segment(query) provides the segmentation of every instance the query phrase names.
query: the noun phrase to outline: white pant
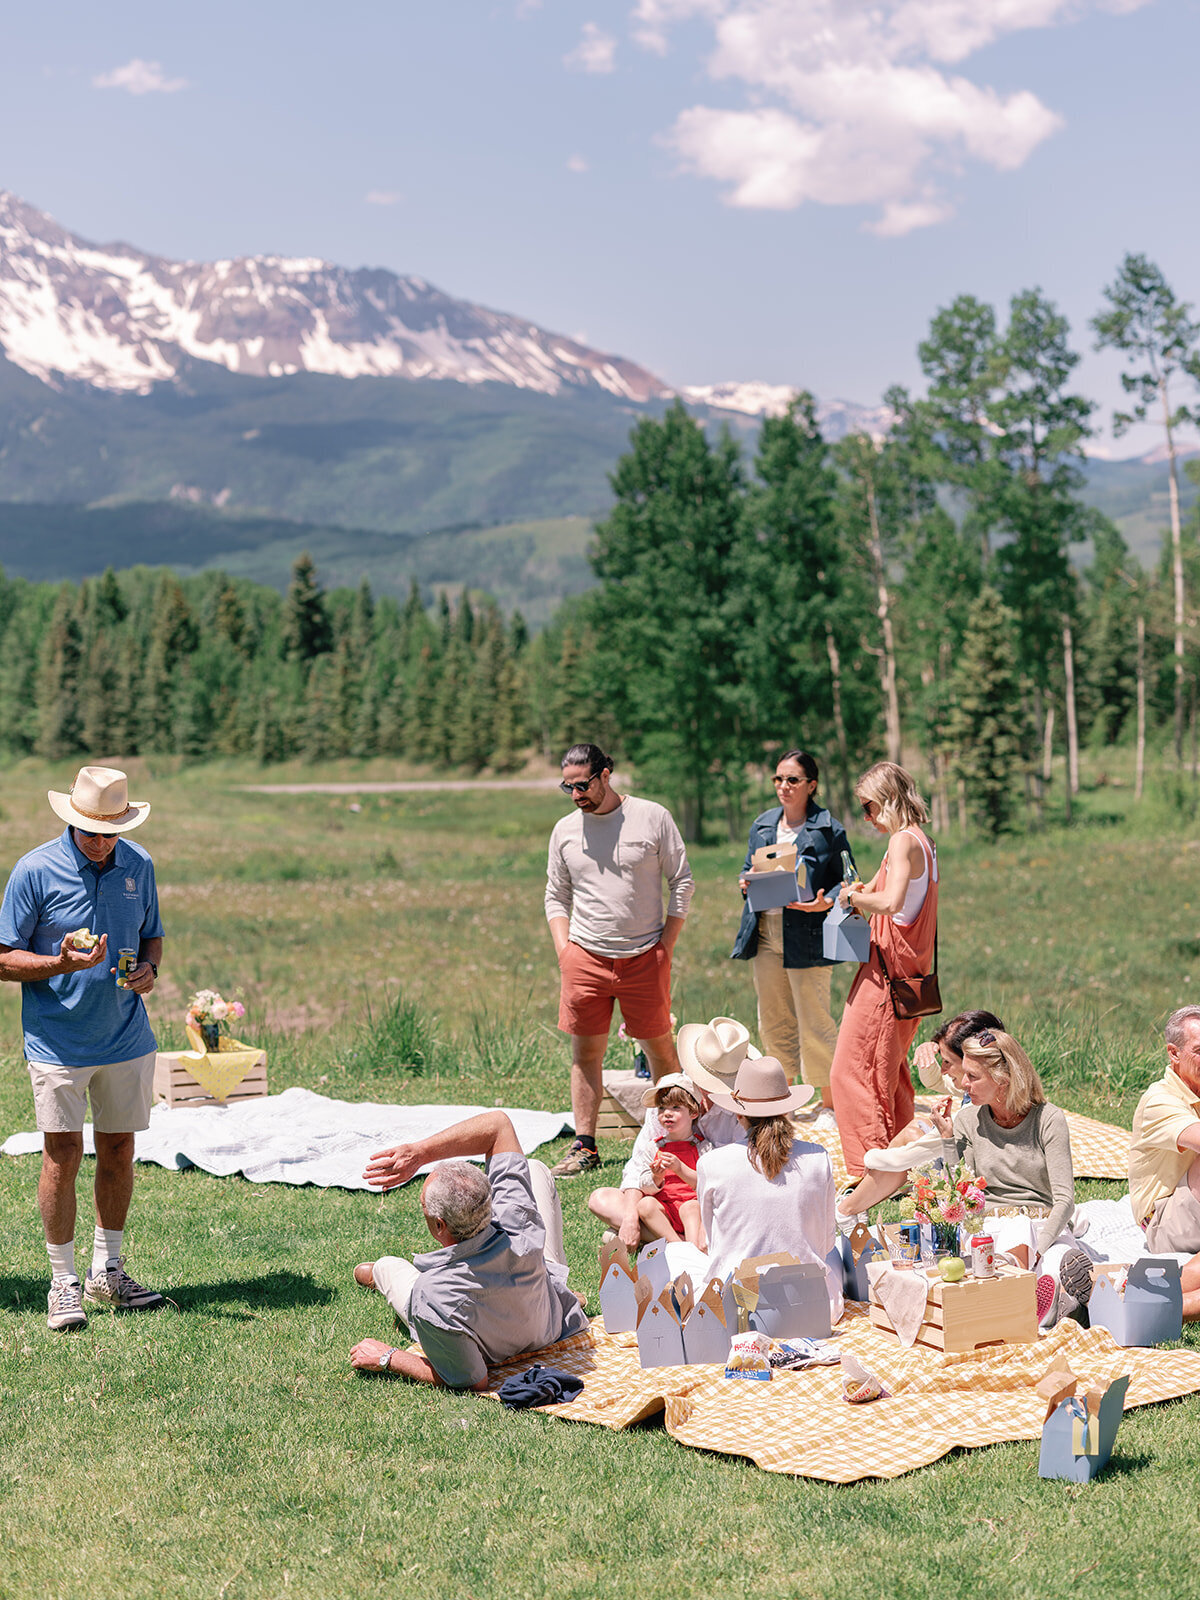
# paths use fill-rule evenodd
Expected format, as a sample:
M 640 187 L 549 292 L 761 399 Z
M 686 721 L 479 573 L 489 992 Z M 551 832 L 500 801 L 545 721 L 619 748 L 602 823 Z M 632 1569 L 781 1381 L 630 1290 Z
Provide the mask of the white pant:
M 566 1266 L 560 1198 L 547 1166 L 539 1160 L 530 1159 L 528 1165 L 533 1196 L 546 1233 L 544 1256 L 547 1261 Z M 411 1295 L 420 1273 L 410 1260 L 386 1255 L 375 1262 L 373 1268 L 375 1286 L 385 1296 L 395 1313 L 408 1327 Z

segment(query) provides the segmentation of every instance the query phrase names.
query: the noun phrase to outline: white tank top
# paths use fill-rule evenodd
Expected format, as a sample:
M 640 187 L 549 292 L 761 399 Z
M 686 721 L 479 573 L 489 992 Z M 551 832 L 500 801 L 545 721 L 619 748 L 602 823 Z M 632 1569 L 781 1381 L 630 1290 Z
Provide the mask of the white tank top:
M 924 904 L 929 885 L 929 851 L 919 836 L 913 829 L 906 829 L 901 831 L 910 834 L 921 844 L 923 860 L 922 870 L 920 874 L 911 878 L 907 887 L 902 907 L 893 920 L 898 926 L 910 926 L 915 922 Z M 934 857 L 933 870 L 933 882 L 937 881 L 936 857 Z

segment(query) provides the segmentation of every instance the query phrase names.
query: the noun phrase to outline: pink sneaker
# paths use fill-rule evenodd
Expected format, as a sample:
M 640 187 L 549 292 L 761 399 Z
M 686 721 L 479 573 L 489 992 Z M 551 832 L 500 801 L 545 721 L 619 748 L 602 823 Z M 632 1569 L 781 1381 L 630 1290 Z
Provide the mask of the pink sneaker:
M 1053 1312 L 1058 1296 L 1058 1284 L 1050 1274 L 1042 1274 L 1036 1280 L 1036 1299 L 1037 1315 L 1039 1327 L 1052 1325 Z

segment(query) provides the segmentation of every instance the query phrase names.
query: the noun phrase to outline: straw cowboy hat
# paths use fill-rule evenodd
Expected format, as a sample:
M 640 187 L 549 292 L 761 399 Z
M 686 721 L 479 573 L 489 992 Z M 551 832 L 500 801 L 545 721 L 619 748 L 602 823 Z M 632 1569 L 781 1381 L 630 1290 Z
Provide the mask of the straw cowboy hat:
M 86 832 L 109 835 L 125 833 L 139 826 L 149 815 L 152 806 L 145 802 L 129 802 L 126 773 L 103 766 L 84 766 L 79 770 L 69 793 L 48 791 L 48 800 L 53 811 L 65 822 Z
M 732 1091 L 728 1093 L 714 1092 L 709 1095 L 716 1105 L 737 1115 L 752 1118 L 768 1118 L 792 1112 L 807 1104 L 816 1091 L 812 1085 L 790 1086 L 783 1065 L 772 1056 L 746 1060 L 738 1070 Z
M 685 1024 L 678 1029 L 677 1051 L 682 1067 L 697 1087 L 709 1093 L 727 1090 L 732 1087 L 739 1068 L 745 1059 L 758 1059 L 762 1053 L 750 1044 L 748 1030 L 733 1018 L 716 1017 L 706 1024 Z

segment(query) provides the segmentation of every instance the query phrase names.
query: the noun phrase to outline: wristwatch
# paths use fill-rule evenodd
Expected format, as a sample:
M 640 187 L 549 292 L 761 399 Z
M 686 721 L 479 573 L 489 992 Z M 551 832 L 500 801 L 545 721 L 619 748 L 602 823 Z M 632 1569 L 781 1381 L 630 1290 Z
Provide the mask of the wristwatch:
M 152 972 L 156 980 L 157 979 L 158 973 L 158 968 L 156 963 L 147 959 L 147 964 L 151 966 Z
M 392 1347 L 383 1353 L 378 1360 L 378 1365 L 381 1370 L 390 1370 L 390 1361 L 393 1354 L 397 1353 L 399 1347 Z

